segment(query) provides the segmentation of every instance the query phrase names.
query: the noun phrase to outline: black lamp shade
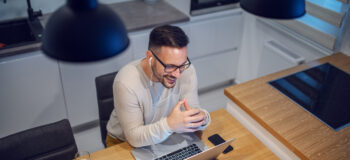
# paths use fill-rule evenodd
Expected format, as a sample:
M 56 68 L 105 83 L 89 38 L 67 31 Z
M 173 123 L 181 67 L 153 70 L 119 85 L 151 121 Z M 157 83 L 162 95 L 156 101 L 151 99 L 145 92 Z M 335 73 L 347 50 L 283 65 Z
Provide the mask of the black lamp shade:
M 102 4 L 98 4 L 96 0 L 67 0 L 67 4 L 63 6 L 53 13 L 47 23 L 44 31 L 43 38 L 42 49 L 45 54 L 55 59 L 72 62 L 87 62 L 105 59 L 119 54 L 125 50 L 129 45 L 129 41 L 125 27 L 118 15 L 111 9 L 107 6 Z
M 241 0 L 240 3 L 241 8 L 250 13 L 260 16 L 268 18 L 283 19 L 290 19 L 297 18 L 302 16 L 306 13 L 305 8 L 305 0 Z

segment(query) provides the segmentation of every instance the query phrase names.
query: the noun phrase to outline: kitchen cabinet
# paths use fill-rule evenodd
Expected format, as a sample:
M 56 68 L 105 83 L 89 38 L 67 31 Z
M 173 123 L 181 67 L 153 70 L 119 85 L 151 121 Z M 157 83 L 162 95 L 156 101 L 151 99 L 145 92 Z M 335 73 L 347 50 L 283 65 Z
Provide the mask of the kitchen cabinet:
M 243 34 L 244 34 L 239 61 L 237 79 L 239 83 L 243 82 L 262 76 L 282 70 L 299 64 L 308 62 L 331 54 L 331 51 L 292 31 L 280 24 L 272 20 L 256 17 L 245 13 L 243 16 L 245 21 Z
M 258 77 L 266 75 L 274 72 L 292 67 L 302 63 L 305 61 L 305 58 L 284 47 L 284 46 L 274 40 L 269 40 L 271 41 L 264 42 L 263 47 L 261 53 L 261 57 L 259 62 L 258 73 Z
M 198 80 L 198 86 L 199 90 L 204 90 L 226 82 L 234 80 L 237 71 L 239 51 L 242 35 L 243 26 L 242 17 L 242 12 L 239 8 L 234 10 L 231 10 L 193 17 L 188 27 L 189 28 L 190 44 L 188 47 L 188 55 L 192 62 L 196 68 Z
M 299 38 L 291 36 L 291 34 L 278 28 L 281 24 L 273 23 L 268 23 L 268 21 L 258 20 L 257 25 L 258 31 L 263 38 L 259 43 L 263 45 L 261 49 L 258 49 L 261 55 L 260 56 L 258 68 L 258 72 L 257 76 L 259 77 L 285 69 L 295 66 L 299 64 L 311 61 L 322 57 L 331 54 L 326 51 L 320 51 L 321 49 L 316 46 L 305 43 Z
M 238 57 L 238 52 L 236 50 L 220 53 L 204 57 L 193 59 L 192 62 L 196 68 L 198 82 L 198 86 L 199 90 L 207 89 L 234 79 L 236 73 Z
M 121 54 L 109 59 L 95 62 L 83 63 L 77 63 L 59 62 L 59 66 L 60 68 L 63 88 L 65 96 L 66 106 L 67 104 L 68 117 L 70 121 L 72 126 L 75 126 L 89 122 L 99 119 L 98 114 L 97 96 L 96 95 L 95 78 L 102 75 L 120 70 L 122 66 L 126 65 L 126 64 L 132 60 L 132 47 L 130 47 Z
M 230 50 L 234 50 L 238 49 L 242 35 L 242 19 L 241 12 L 235 12 L 231 11 L 233 12 L 228 12 L 224 15 L 220 15 L 206 19 L 198 20 L 194 19 L 190 26 L 190 30 L 191 36 L 190 38 L 191 44 L 189 47 L 189 58 L 196 58 L 208 55 L 212 55 L 217 53 L 224 52 Z
M 28 53 L 12 56 L 0 59 L 0 100 L 1 104 L 0 111 L 0 137 L 6 136 L 10 134 L 34 127 L 57 121 L 62 119 L 67 118 L 67 114 L 61 82 L 60 73 L 57 61 L 51 59 L 42 54 L 41 51 L 36 51 Z

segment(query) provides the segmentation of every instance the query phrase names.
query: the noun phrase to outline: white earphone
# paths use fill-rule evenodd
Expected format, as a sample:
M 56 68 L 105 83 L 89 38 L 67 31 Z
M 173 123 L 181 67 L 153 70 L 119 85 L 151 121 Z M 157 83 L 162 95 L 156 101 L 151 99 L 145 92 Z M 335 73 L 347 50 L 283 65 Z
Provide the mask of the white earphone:
M 152 80 L 153 74 L 152 68 L 151 70 L 152 74 L 151 75 L 150 82 L 150 86 L 154 85 L 153 84 Z M 152 57 L 150 57 L 149 60 L 149 65 L 151 68 L 151 63 Z
M 152 57 L 149 58 L 149 63 L 151 63 Z

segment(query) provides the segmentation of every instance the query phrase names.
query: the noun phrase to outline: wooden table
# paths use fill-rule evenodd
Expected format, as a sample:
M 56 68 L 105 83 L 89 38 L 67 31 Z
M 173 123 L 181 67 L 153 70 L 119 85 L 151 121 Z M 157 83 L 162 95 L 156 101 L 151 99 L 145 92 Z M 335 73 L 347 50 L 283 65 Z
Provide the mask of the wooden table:
M 197 133 L 197 134 L 209 148 L 213 146 L 207 139 L 210 135 L 217 133 L 225 139 L 236 138 L 236 139 L 232 144 L 235 150 L 225 154 L 221 154 L 217 159 L 248 159 L 264 159 L 273 160 L 278 158 L 253 135 L 246 129 L 224 109 L 218 110 L 210 113 L 211 115 L 212 121 L 206 130 Z M 123 159 L 121 160 L 130 159 L 134 159 L 130 151 L 134 148 L 125 142 L 124 143 L 95 152 L 91 154 L 92 160 L 114 160 Z
M 276 138 L 281 142 L 291 151 L 302 159 L 315 159 L 319 160 L 342 159 L 350 160 L 350 128 L 349 126 L 337 132 L 325 125 L 319 120 L 283 95 L 278 91 L 270 86 L 267 82 L 303 70 L 328 62 L 350 74 L 350 58 L 342 53 L 338 53 L 333 55 L 325 57 L 315 61 L 272 74 L 234 86 L 225 89 L 225 95 L 229 98 Z

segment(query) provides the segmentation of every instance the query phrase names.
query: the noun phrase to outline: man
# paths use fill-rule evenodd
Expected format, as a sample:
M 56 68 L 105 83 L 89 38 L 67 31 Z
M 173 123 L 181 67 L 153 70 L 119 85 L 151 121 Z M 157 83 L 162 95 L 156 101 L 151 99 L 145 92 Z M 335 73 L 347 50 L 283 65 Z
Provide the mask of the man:
M 150 35 L 149 42 L 149 46 L 144 59 L 134 61 L 123 67 L 118 73 L 114 81 L 113 87 L 114 97 L 114 109 L 110 117 L 107 127 L 108 134 L 106 140 L 107 147 L 125 141 L 135 147 L 141 147 L 159 143 L 165 140 L 174 132 L 182 133 L 183 132 L 192 132 L 205 129 L 209 125 L 210 119 L 208 112 L 200 108 L 197 91 L 197 79 L 195 70 L 187 56 L 187 50 L 188 38 L 184 32 L 178 27 L 167 25 L 154 28 Z M 184 109 L 180 109 L 183 104 Z

